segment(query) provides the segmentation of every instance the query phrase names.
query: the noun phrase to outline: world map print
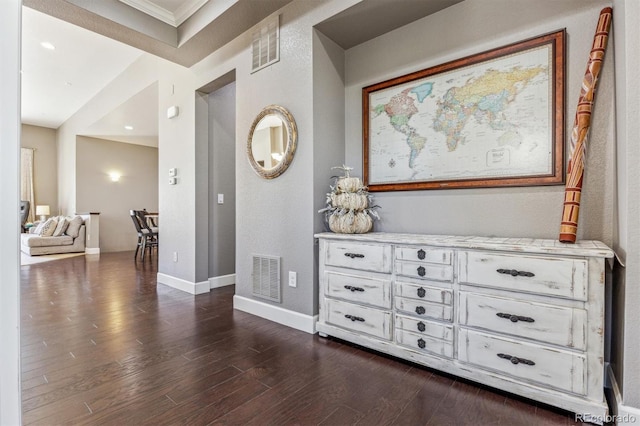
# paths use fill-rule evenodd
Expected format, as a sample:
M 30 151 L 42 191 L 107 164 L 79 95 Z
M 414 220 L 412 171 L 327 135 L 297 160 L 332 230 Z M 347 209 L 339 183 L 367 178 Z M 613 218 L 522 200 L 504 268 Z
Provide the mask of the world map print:
M 552 106 L 551 47 L 547 45 L 516 54 L 434 75 L 369 93 L 369 184 L 485 178 L 520 175 L 524 176 L 549 173 L 552 166 Z

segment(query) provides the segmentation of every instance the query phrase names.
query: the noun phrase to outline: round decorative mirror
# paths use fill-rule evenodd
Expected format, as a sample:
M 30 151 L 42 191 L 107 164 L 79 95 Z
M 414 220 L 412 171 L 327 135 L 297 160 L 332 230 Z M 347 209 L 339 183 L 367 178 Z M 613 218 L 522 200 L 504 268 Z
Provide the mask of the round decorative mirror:
M 258 175 L 266 179 L 272 179 L 284 173 L 293 159 L 297 143 L 297 128 L 293 116 L 283 107 L 276 105 L 269 105 L 262 110 L 254 120 L 249 133 L 247 145 L 247 154 L 251 165 Z

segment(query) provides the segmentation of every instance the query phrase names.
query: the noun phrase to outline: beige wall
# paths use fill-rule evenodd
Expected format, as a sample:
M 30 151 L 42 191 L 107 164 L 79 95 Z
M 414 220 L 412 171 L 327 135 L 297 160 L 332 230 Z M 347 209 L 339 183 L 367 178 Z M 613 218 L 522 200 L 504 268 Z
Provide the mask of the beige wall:
M 135 250 L 137 235 L 129 215 L 130 208 L 140 210 L 144 208 L 151 212 L 156 212 L 158 208 L 158 148 L 79 136 L 77 140 L 76 163 L 76 188 L 78 212 L 100 212 L 100 252 Z M 121 173 L 120 181 L 114 183 L 108 175 L 112 172 Z
M 34 148 L 34 183 L 35 205 L 50 205 L 51 216 L 58 214 L 57 159 L 56 130 L 42 127 L 22 124 L 21 147 L 26 148 Z M 33 211 L 35 212 L 35 206 L 32 206 Z

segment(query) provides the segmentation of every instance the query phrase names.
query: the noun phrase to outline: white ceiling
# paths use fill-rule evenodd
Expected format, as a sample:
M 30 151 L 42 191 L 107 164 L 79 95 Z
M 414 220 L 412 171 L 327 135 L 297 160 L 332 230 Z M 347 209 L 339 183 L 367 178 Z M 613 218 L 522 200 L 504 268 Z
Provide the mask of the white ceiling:
M 22 57 L 22 122 L 29 124 L 56 129 L 67 120 L 118 75 L 143 54 L 140 50 L 73 25 L 23 6 Z M 41 46 L 41 42 L 49 42 L 55 46 L 55 50 L 48 50 Z
M 186 66 L 191 66 L 212 51 L 228 42 L 292 0 L 98 0 L 94 2 L 83 0 L 23 0 L 22 77 L 22 123 L 56 129 L 143 54 L 136 46 L 151 53 Z M 316 27 L 346 49 L 463 0 L 364 0 Z M 157 146 L 158 124 L 158 84 L 153 84 L 89 127 L 82 135 L 152 146 Z M 156 28 L 149 20 L 183 35 L 189 33 L 188 40 L 176 46 L 171 46 L 140 30 L 134 21 L 142 19 L 143 26 Z M 128 18 L 129 26 L 113 19 L 119 14 Z M 52 43 L 56 50 L 48 50 L 40 46 L 42 42 Z M 125 130 L 125 125 L 133 126 L 133 130 Z M 70 22 L 85 26 L 93 31 L 75 25 Z
M 225 44 L 291 0 L 99 0 L 91 3 L 81 0 L 23 0 L 22 51 L 22 123 L 56 129 L 67 120 L 109 83 L 144 53 L 136 47 L 186 66 L 193 64 L 217 47 Z M 152 85 L 86 129 L 82 135 L 157 147 L 158 125 L 157 85 Z M 158 29 L 150 24 L 149 20 L 165 26 L 160 20 L 169 20 L 174 32 L 178 31 L 177 26 L 199 11 L 198 18 L 190 27 L 192 32 L 189 42 L 177 47 L 169 45 L 141 31 L 135 22 L 142 22 L 142 26 Z M 127 18 L 130 26 L 111 20 L 119 14 Z M 48 50 L 40 46 L 42 42 L 52 43 L 56 50 Z M 125 124 L 133 126 L 133 130 L 124 129 Z M 218 19 L 225 13 L 223 20 Z

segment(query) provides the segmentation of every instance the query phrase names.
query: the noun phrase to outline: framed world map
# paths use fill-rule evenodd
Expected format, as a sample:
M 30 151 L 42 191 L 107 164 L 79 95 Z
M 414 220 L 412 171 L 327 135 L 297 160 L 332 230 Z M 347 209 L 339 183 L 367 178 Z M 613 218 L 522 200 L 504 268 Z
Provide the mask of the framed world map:
M 565 30 L 545 35 L 439 65 L 363 88 L 363 160 L 364 180 L 370 191 L 384 191 L 563 184 L 564 180 L 564 74 Z

